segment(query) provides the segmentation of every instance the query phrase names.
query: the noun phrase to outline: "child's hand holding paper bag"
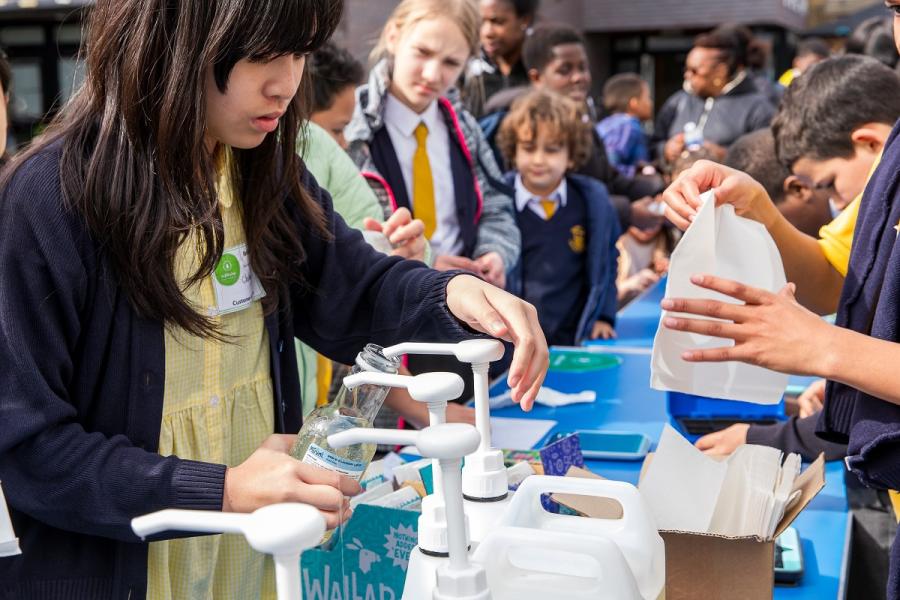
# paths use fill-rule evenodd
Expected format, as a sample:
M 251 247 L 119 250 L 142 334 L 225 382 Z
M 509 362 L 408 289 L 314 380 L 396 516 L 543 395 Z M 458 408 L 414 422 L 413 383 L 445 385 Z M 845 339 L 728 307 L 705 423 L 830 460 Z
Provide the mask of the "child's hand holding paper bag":
M 747 286 L 738 282 L 706 275 L 697 275 L 690 278 L 696 286 L 746 302 L 744 306 L 726 305 L 722 302 L 690 300 L 682 298 L 665 298 L 661 304 L 665 310 L 684 314 L 697 315 L 697 319 L 665 317 L 662 324 L 669 329 L 730 339 L 735 342 L 733 346 L 684 352 L 683 359 L 690 362 L 738 361 L 783 373 L 802 375 L 816 375 L 830 371 L 826 365 L 828 353 L 824 352 L 830 345 L 811 344 L 810 340 L 820 340 L 830 335 L 834 329 L 819 317 L 799 304 L 794 297 L 793 284 L 789 283 L 776 294 L 762 289 Z M 720 328 L 704 317 L 714 317 L 733 320 Z
M 765 188 L 746 173 L 711 161 L 703 160 L 697 162 L 680 176 L 662 195 L 667 206 L 665 214 L 668 219 L 682 230 L 686 230 L 695 219 L 703 203 L 701 193 L 711 189 L 715 191 L 717 205 L 730 204 L 737 215 L 757 221 L 768 227 L 778 218 L 778 210 L 769 198 Z
M 676 277 L 681 284 L 673 286 L 671 273 L 663 309 L 677 314 L 664 313 L 659 332 L 677 330 L 693 342 L 714 340 L 718 342 L 684 347 L 679 359 L 689 362 L 739 361 L 786 373 L 822 374 L 829 359 L 825 351 L 833 344 L 819 342 L 810 344 L 810 340 L 831 340 L 835 331 L 796 301 L 792 284 L 785 284 L 783 264 L 771 238 L 764 229 L 783 219 L 763 187 L 746 173 L 708 161 L 699 161 L 678 178 L 663 194 L 669 219 L 687 233 L 671 259 L 678 262 Z M 704 212 L 704 199 L 713 193 L 715 198 Z M 686 241 L 694 247 L 689 253 L 681 250 Z
M 711 191 L 700 196 L 703 202 L 692 224 L 673 254 L 663 307 L 662 323 L 654 342 L 651 370 L 651 386 L 657 389 L 672 390 L 710 397 L 773 404 L 780 400 L 787 382 L 787 376 L 752 365 L 784 367 L 781 363 L 773 364 L 769 354 L 778 350 L 771 340 L 795 342 L 804 339 L 783 340 L 792 335 L 779 332 L 785 322 L 771 321 L 771 317 L 785 318 L 780 312 L 768 310 L 772 305 L 779 309 L 791 303 L 800 311 L 785 283 L 784 270 L 775 244 L 761 224 L 737 216 L 732 205 L 716 206 Z M 684 314 L 697 315 L 698 319 L 683 319 Z M 799 348 L 779 350 L 798 352 Z M 767 290 L 782 290 L 778 295 Z

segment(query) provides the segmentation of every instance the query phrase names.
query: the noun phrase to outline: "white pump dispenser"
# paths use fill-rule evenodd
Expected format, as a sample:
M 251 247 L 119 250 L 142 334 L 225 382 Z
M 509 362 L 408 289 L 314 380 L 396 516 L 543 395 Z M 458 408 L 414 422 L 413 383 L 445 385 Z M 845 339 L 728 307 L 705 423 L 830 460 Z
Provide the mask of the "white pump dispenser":
M 480 436 L 473 426 L 462 424 L 441 424 L 428 427 L 418 432 L 380 429 L 360 428 L 349 429 L 329 436 L 328 443 L 335 448 L 358 443 L 371 443 L 415 445 L 423 456 L 438 460 L 442 477 L 444 502 L 446 508 L 449 557 L 444 560 L 426 556 L 416 548 L 412 550 L 403 600 L 424 600 L 430 596 L 434 600 L 490 600 L 491 596 L 487 586 L 487 577 L 483 567 L 469 561 L 464 522 L 460 468 L 462 457 L 472 452 L 478 447 Z M 435 569 L 435 560 L 440 562 Z
M 234 533 L 244 535 L 251 547 L 260 552 L 274 555 L 278 600 L 301 600 L 301 586 L 299 562 L 301 553 L 319 543 L 325 532 L 325 520 L 318 510 L 308 505 L 296 503 L 283 503 L 262 507 L 251 513 L 228 513 L 211 511 L 167 509 L 132 519 L 132 528 L 136 535 L 142 538 L 168 530 L 213 533 Z
M 349 389 L 368 384 L 393 387 L 406 388 L 413 400 L 427 403 L 431 426 L 446 423 L 446 409 L 448 401 L 457 398 L 462 392 L 465 384 L 457 374 L 440 372 L 428 373 L 415 376 L 393 375 L 377 372 L 361 372 L 344 378 L 343 383 Z M 420 550 L 433 556 L 448 556 L 448 544 L 447 520 L 442 489 L 442 480 L 439 461 L 435 458 L 432 462 L 433 492 L 424 498 L 421 505 L 421 514 L 418 520 L 418 542 Z M 466 536 L 468 540 L 468 520 L 465 524 Z
M 505 351 L 501 341 L 490 339 L 475 339 L 454 343 L 403 343 L 383 349 L 385 356 L 391 358 L 406 354 L 447 355 L 454 356 L 461 362 L 472 364 L 476 428 L 481 436 L 481 441 L 477 450 L 465 458 L 462 477 L 462 487 L 465 500 L 465 510 L 469 522 L 470 540 L 474 547 L 483 539 L 506 509 L 509 502 L 508 487 L 508 477 L 501 450 L 491 448 L 491 439 L 488 371 L 490 363 L 501 359 Z

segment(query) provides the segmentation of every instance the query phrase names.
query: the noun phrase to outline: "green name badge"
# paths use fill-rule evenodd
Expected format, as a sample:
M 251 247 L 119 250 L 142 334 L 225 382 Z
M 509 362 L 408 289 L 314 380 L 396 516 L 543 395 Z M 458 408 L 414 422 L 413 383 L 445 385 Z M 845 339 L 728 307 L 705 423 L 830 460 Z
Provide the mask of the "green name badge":
M 237 258 L 232 254 L 228 253 L 224 253 L 219 262 L 215 270 L 215 276 L 218 282 L 224 286 L 231 286 L 238 282 L 240 275 L 240 264 Z
M 255 301 L 265 296 L 265 291 L 252 269 L 247 244 L 240 244 L 225 250 L 212 275 L 212 280 L 216 301 L 216 305 L 212 314 L 223 315 L 245 309 Z

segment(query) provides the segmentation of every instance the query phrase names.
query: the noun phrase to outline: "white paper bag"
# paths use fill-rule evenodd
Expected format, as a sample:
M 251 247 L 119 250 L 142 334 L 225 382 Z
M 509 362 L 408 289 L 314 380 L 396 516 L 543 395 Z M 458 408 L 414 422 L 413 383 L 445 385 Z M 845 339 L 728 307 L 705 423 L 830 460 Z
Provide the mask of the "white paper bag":
M 0 557 L 14 556 L 21 554 L 18 541 L 14 534 L 6 502 L 1 487 L 0 489 Z
M 786 283 L 783 265 L 776 245 L 762 224 L 736 215 L 731 205 L 716 207 L 711 190 L 701 196 L 703 203 L 694 221 L 672 254 L 666 288 L 665 298 L 714 299 L 735 303 L 735 299 L 698 287 L 689 281 L 694 274 L 711 274 L 777 293 Z M 661 321 L 670 313 L 663 311 L 653 347 L 651 369 L 651 388 L 676 391 L 715 398 L 745 401 L 760 404 L 774 404 L 781 401 L 789 376 L 766 369 L 737 362 L 709 363 L 689 363 L 681 359 L 682 352 L 733 345 L 732 340 L 667 329 Z M 673 316 L 698 317 L 673 312 Z

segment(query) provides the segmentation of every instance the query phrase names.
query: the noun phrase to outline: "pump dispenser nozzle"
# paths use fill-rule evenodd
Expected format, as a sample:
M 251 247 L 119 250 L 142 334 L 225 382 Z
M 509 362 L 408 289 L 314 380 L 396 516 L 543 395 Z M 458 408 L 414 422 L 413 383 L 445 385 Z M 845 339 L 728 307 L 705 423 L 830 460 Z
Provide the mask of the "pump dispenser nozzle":
M 312 506 L 296 503 L 270 504 L 251 513 L 229 513 L 199 510 L 166 509 L 132 519 L 132 530 L 142 538 L 168 530 L 210 533 L 235 533 L 244 535 L 251 547 L 260 552 L 273 555 L 275 563 L 276 585 L 279 600 L 301 600 L 300 572 L 298 565 L 301 553 L 319 543 L 325 532 L 325 521 L 320 512 Z
M 499 360 L 503 357 L 505 350 L 501 342 L 493 339 L 475 339 L 454 343 L 404 343 L 385 348 L 383 352 L 386 357 L 396 357 L 404 354 L 453 355 L 461 362 L 470 363 L 473 372 L 474 384 L 474 399 L 476 415 L 476 427 L 482 439 L 477 451 L 467 458 L 464 466 L 462 483 L 464 495 L 468 499 L 480 502 L 504 501 L 508 494 L 508 478 L 501 451 L 491 448 L 491 441 L 488 370 L 491 362 Z
M 461 598 L 476 600 L 490 600 L 485 570 L 479 565 L 469 562 L 462 494 L 460 468 L 462 457 L 475 451 L 480 441 L 480 436 L 473 426 L 462 424 L 441 424 L 428 427 L 418 432 L 363 428 L 353 428 L 328 436 L 328 443 L 335 448 L 360 443 L 396 443 L 414 445 L 424 457 L 438 459 L 443 483 L 444 504 L 446 508 L 449 560 L 437 570 L 437 587 L 433 597 L 438 600 Z
M 429 415 L 429 424 L 433 426 L 445 423 L 447 402 L 461 396 L 464 386 L 462 379 L 456 374 L 441 372 L 427 373 L 415 376 L 394 375 L 375 372 L 361 372 L 344 378 L 344 385 L 349 389 L 368 384 L 405 388 L 414 400 L 427 403 Z M 446 513 L 443 502 L 441 471 L 438 462 L 434 459 L 432 472 L 433 482 L 433 493 L 422 500 L 422 512 L 418 522 L 419 547 L 425 551 L 434 555 L 446 555 L 448 551 Z

